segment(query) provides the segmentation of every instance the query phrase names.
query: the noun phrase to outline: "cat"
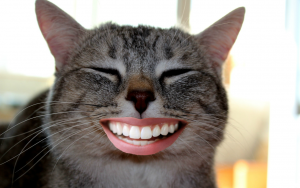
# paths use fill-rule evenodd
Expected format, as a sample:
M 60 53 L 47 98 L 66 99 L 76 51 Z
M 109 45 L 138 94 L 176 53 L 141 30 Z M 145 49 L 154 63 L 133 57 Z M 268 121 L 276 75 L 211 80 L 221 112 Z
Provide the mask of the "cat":
M 22 109 L 7 129 L 1 131 L 2 141 L 0 153 L 0 187 L 34 187 L 51 188 L 56 187 L 89 188 L 146 187 L 153 188 L 180 187 L 215 188 L 214 156 L 216 148 L 222 140 L 228 114 L 228 107 L 226 93 L 222 83 L 222 65 L 235 41 L 243 23 L 245 11 L 243 7 L 234 10 L 197 35 L 191 35 L 179 29 L 163 29 L 146 26 L 120 26 L 109 22 L 91 30 L 85 29 L 72 18 L 52 3 L 45 0 L 36 0 L 37 21 L 56 63 L 56 79 L 53 87 L 37 96 Z

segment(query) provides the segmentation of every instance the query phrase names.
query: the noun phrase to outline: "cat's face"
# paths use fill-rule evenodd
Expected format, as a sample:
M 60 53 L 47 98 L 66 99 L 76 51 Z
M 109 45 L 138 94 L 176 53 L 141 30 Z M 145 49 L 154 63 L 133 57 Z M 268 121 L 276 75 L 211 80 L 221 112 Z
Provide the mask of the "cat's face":
M 49 115 L 46 121 L 50 127 L 48 131 L 50 141 L 54 146 L 63 139 L 63 144 L 57 144 L 55 151 L 58 155 L 71 156 L 74 152 L 78 156 L 100 157 L 105 155 L 112 156 L 124 156 L 124 152 L 134 154 L 138 154 L 118 147 L 119 143 L 132 146 L 138 150 L 140 146 L 135 145 L 149 145 L 155 143 L 154 134 L 154 130 L 157 124 L 162 135 L 155 137 L 160 139 L 155 145 L 161 149 L 145 154 L 137 152 L 142 155 L 153 154 L 163 157 L 200 155 L 205 158 L 212 158 L 216 145 L 222 140 L 224 127 L 226 123 L 228 109 L 225 91 L 222 85 L 220 72 L 222 63 L 226 58 L 229 50 L 233 43 L 242 23 L 244 10 L 240 9 L 224 20 L 232 19 L 238 23 L 224 30 L 216 30 L 212 27 L 208 29 L 209 33 L 205 32 L 197 36 L 193 36 L 176 29 L 159 29 L 141 26 L 137 27 L 121 26 L 110 24 L 105 25 L 93 30 L 85 30 L 73 20 L 47 2 L 37 10 L 38 18 L 41 29 L 57 62 L 57 78 L 48 98 L 48 111 Z M 56 33 L 55 27 L 64 27 L 59 24 L 61 19 L 70 23 L 65 29 L 75 28 L 71 31 L 66 31 L 66 34 Z M 149 134 L 148 129 L 143 132 L 144 127 L 150 128 L 151 138 L 141 140 L 135 139 L 136 134 Z M 132 118 L 141 119 L 139 127 L 141 133 L 133 133 L 135 124 L 131 122 Z M 64 15 L 55 19 L 45 18 L 47 10 Z M 168 147 L 160 147 L 164 141 L 176 134 L 178 132 L 177 136 Z M 168 131 L 164 133 L 163 127 L 166 123 Z M 168 118 L 157 122 L 155 118 Z M 124 125 L 130 129 L 125 134 Z M 117 138 L 118 134 L 123 134 L 124 138 Z M 145 125 L 143 120 L 151 118 Z M 98 122 L 104 119 L 108 120 L 101 124 Z M 68 36 L 73 40 L 65 41 Z M 47 24 L 51 28 L 48 33 Z M 61 39 L 54 42 L 56 38 Z

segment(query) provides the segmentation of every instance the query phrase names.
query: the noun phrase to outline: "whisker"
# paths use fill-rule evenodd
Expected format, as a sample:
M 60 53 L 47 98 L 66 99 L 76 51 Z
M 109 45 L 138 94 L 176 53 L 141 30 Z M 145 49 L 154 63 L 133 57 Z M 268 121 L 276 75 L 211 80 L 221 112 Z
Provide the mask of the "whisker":
M 198 121 L 200 120 L 194 120 L 185 118 L 188 120 L 192 122 L 194 122 L 200 125 L 204 125 L 205 126 L 213 129 L 219 132 L 223 133 L 225 131 L 223 129 L 213 126 L 207 123 L 211 123 L 209 122 L 202 122 L 204 121 L 200 122 Z
M 55 104 L 68 103 L 66 104 L 73 103 L 75 102 L 66 102 L 56 101 L 52 101 L 50 102 L 44 102 L 36 103 L 26 107 L 27 108 L 25 108 L 21 110 L 15 115 L 10 123 L 9 122 L 8 129 L 13 121 L 14 122 L 15 119 L 24 111 L 31 107 L 42 104 L 46 104 L 46 105 L 44 105 L 36 110 L 27 117 L 29 117 L 33 115 L 35 113 L 40 109 L 47 106 L 47 104 L 47 103 L 51 103 L 48 105 L 52 105 L 53 103 Z
M 200 134 L 194 133 L 196 132 L 190 129 L 185 129 L 188 130 L 190 133 L 195 134 L 196 134 L 196 136 L 203 140 L 206 140 L 199 135 Z M 232 151 L 233 148 L 229 146 Z M 218 136 L 219 139 L 217 140 L 221 141 L 221 140 Z M 212 147 L 209 143 L 206 144 L 208 144 Z M 216 135 L 212 134 L 210 135 L 214 135 L 214 136 Z M 215 146 L 213 149 L 215 150 Z M 227 143 L 226 146 L 228 146 Z M 223 148 L 224 148 L 224 147 L 223 146 Z
M 223 140 L 212 132 L 208 131 L 205 131 L 201 130 L 201 134 L 202 133 L 208 134 L 212 136 L 219 141 L 221 141 Z M 200 135 L 195 132 L 196 131 L 191 129 L 191 128 L 188 127 L 184 130 L 187 130 L 192 133 L 197 135 L 198 136 L 202 139 L 206 141 L 207 143 L 206 139 L 202 138 Z
M 241 135 L 244 140 L 247 140 L 242 133 L 236 126 L 237 125 L 235 125 L 229 121 L 219 120 L 218 118 L 214 118 L 212 117 L 213 120 L 216 120 L 220 122 L 228 124 L 226 125 L 231 127 Z M 243 126 L 232 118 L 228 117 L 230 118 L 227 119 L 232 120 L 239 124 L 239 127 L 243 127 L 245 131 L 249 134 L 250 134 Z M 226 135 L 227 135 L 232 139 L 236 141 L 234 137 L 232 137 L 226 130 Z M 210 120 L 210 118 L 201 118 L 201 120 Z
M 210 164 L 206 161 L 208 160 L 205 160 L 203 156 L 195 150 L 190 146 L 183 141 L 179 136 L 178 139 L 182 141 L 183 144 L 190 148 L 200 156 L 207 164 L 208 165 Z
M 46 114 L 37 116 L 30 118 L 18 123 L 18 124 L 15 125 L 8 129 L 4 132 L 1 134 L 0 133 L 0 137 L 7 132 L 13 128 L 21 124 L 30 120 L 38 118 L 47 116 L 52 115 L 63 114 L 77 112 L 87 112 L 85 111 L 69 111 L 65 112 L 61 112 Z
M 35 132 L 29 135 L 21 140 L 15 144 L 1 156 L 0 160 L 13 148 L 17 145 L 31 136 L 35 134 L 36 134 L 36 136 L 32 138 L 32 140 L 41 133 L 46 130 L 54 126 L 61 125 L 63 124 L 59 124 L 55 123 L 55 124 L 49 126 L 41 130 Z M 71 121 L 71 120 L 73 120 L 72 118 L 70 121 L 69 121 L 65 120 L 64 123 L 75 123 Z M 0 164 L 1 165 L 2 165 L 7 162 L 15 158 L 15 157 L 11 158 L 10 160 L 6 161 L 5 162 Z M 87 117 L 85 117 L 81 118 L 81 119 L 89 117 L 88 115 Z M 50 122 L 46 124 L 52 123 Z M 26 151 L 29 149 L 30 149 L 29 147 Z M 26 144 L 25 148 L 27 146 Z M 45 123 L 44 125 L 46 125 Z M 43 140 L 45 140 L 44 138 Z
M 201 114 L 201 117 L 197 117 L 199 118 L 196 120 L 189 118 L 185 117 L 181 117 L 181 118 L 186 120 L 192 123 L 197 123 L 198 126 L 211 128 L 212 129 L 221 133 L 225 133 L 225 136 L 227 136 L 236 143 L 240 143 L 228 132 L 227 131 L 226 129 L 222 129 L 218 127 L 214 126 L 211 125 L 211 120 L 213 120 L 222 123 L 226 123 L 234 128 L 242 135 L 242 133 L 238 131 L 236 127 L 232 124 L 231 124 L 224 120 L 216 117 L 221 115 L 210 114 Z M 193 114 L 197 115 L 199 114 L 191 113 L 189 114 Z M 189 115 L 187 112 L 186 115 Z M 242 147 L 242 145 L 239 146 Z M 201 119 L 201 123 L 200 121 Z
M 29 148 L 28 148 L 24 151 L 18 155 L 18 156 L 23 153 L 25 152 L 36 145 L 37 144 L 50 137 L 60 132 L 69 130 L 75 127 L 90 123 L 91 123 L 90 121 L 86 123 L 84 123 L 70 127 L 62 130 L 50 135 L 42 140 L 35 144 Z M 35 159 L 36 157 L 46 149 L 52 145 L 49 145 L 40 152 L 32 159 L 26 164 L 15 172 L 16 173 L 22 169 Z M 59 141 L 61 140 L 58 140 L 55 142 Z
M 68 148 L 74 144 L 76 142 L 81 139 L 85 136 L 88 136 L 86 135 L 85 135 L 81 137 L 72 142 L 71 144 L 66 147 L 66 148 L 58 158 L 52 170 L 51 175 L 53 173 L 56 166 L 58 162 L 63 155 L 68 149 Z M 100 139 L 106 134 L 104 134 L 98 139 Z M 97 130 L 93 131 L 92 133 L 98 130 L 98 129 L 96 126 Z M 93 138 L 95 139 L 97 135 Z
M 244 137 L 242 133 L 236 128 L 236 126 L 228 121 L 224 120 L 218 118 L 217 116 L 223 116 L 220 114 L 216 114 L 218 115 L 212 114 L 201 114 L 200 116 L 201 120 L 216 120 L 223 123 L 226 123 L 231 126 L 243 137 Z M 245 131 L 247 131 L 249 133 L 239 122 L 230 117 L 227 118 L 230 120 L 232 120 L 240 126 L 238 127 L 243 127 Z M 199 117 L 199 114 L 191 113 L 190 114 L 198 115 Z M 195 121 L 197 121 L 196 119 Z
M 6 131 L 4 131 L 4 132 L 0 134 L 0 139 L 2 135 L 4 135 L 4 137 L 10 127 L 12 123 L 13 122 L 14 122 L 17 117 L 24 111 L 29 108 L 33 106 L 46 103 L 47 102 L 39 102 L 41 103 L 36 103 L 25 108 L 19 111 L 13 118 L 10 122 L 8 126 L 7 127 Z M 2 146 L 3 142 L 1 142 L 0 147 Z
M 240 123 L 234 119 L 230 117 L 228 118 L 230 122 L 230 120 L 231 120 L 238 124 L 239 128 L 244 128 L 242 129 L 248 133 L 246 134 L 250 134 L 248 130 Z M 227 124 L 230 125 L 245 139 L 246 141 L 246 139 L 243 135 L 234 124 L 230 123 Z
M 65 131 L 68 129 L 70 129 L 74 127 L 82 125 L 83 124 L 78 124 L 80 125 L 74 125 L 76 126 L 69 127 L 60 131 L 50 135 L 45 138 L 44 138 L 38 142 L 31 146 L 25 150 L 24 149 L 37 135 L 29 141 L 28 142 L 23 148 L 19 154 L 13 157 L 8 160 L 7 160 L 0 164 L 0 166 L 18 157 L 22 154 L 24 153 L 36 145 L 50 137 L 60 132 Z M 3 156 L 9 151 L 5 152 L 1 158 L 3 158 Z M 9 149 L 10 151 L 12 148 L 12 147 Z M 14 144 L 13 148 L 14 146 L 15 146 Z
M 221 133 L 225 133 L 225 136 L 227 136 L 236 143 L 240 143 L 239 144 L 241 143 L 237 141 L 235 137 L 230 134 L 227 130 L 228 129 L 221 129 L 217 127 L 213 126 L 209 124 L 211 122 L 207 121 L 208 122 L 204 121 L 201 121 L 201 124 L 198 124 L 199 126 L 204 127 L 208 127 L 213 129 Z M 198 120 L 192 120 L 190 121 L 198 123 Z M 235 127 L 232 124 L 228 123 L 226 124 L 231 125 L 233 126 L 231 127 Z M 240 145 L 241 148 L 244 148 L 242 147 L 244 146 Z M 225 122 L 223 121 L 222 121 L 220 122 Z M 202 132 L 204 131 L 202 130 L 201 130 Z M 240 132 L 239 133 L 242 135 Z M 203 120 L 202 118 L 201 120 Z
M 225 129 L 224 130 L 210 125 L 204 122 L 201 122 L 201 125 L 199 126 L 204 127 L 208 127 L 213 129 L 219 132 L 224 134 L 230 138 L 232 140 L 237 143 L 239 142 Z
M 39 102 L 41 103 L 36 103 L 25 108 L 21 110 L 17 113 L 9 124 L 8 127 L 9 128 L 11 124 L 21 113 L 29 108 L 40 104 L 44 104 L 48 102 Z
M 235 125 L 232 123 L 228 121 L 223 120 L 216 117 L 212 117 L 208 115 L 210 117 L 201 117 L 201 120 L 215 120 L 219 122 L 226 123 L 226 124 L 231 126 L 233 128 L 245 139 L 245 137 L 243 135 L 236 126 L 237 125 Z M 240 126 L 238 127 L 243 127 L 244 130 L 248 132 L 246 133 L 249 133 L 241 124 L 232 118 L 230 117 L 228 117 L 229 120 L 233 120 L 235 122 Z
M 53 121 L 43 124 L 39 127 L 37 127 L 26 132 L 24 132 L 20 134 L 8 137 L 4 137 L 0 138 L 0 140 L 3 139 L 1 140 L 13 138 L 24 135 L 25 134 L 27 134 L 35 130 L 41 129 L 39 128 L 41 127 L 51 123 L 62 123 L 69 122 L 71 120 L 84 118 L 89 117 L 91 116 L 84 116 L 86 117 L 74 118 L 66 120 L 64 119 L 61 120 L 61 119 Z M 35 133 L 38 132 L 37 130 Z M 29 135 L 30 136 L 33 134 Z
M 70 137 L 75 135 L 81 132 L 82 132 L 87 129 L 93 128 L 95 127 L 89 127 L 84 129 L 83 129 L 68 137 L 63 140 L 54 146 L 45 154 L 35 163 L 34 163 L 32 167 L 31 167 L 25 172 L 17 178 L 18 179 L 13 180 L 14 176 L 12 178 L 13 182 L 17 181 L 19 179 L 23 176 L 29 171 L 43 158 L 53 149 L 58 145 L 67 139 L 71 138 Z M 98 131 L 96 130 L 92 132 Z M 41 152 L 38 154 L 39 155 Z M 86 136 L 85 134 L 84 136 Z
M 31 119 L 27 119 L 30 117 L 41 109 L 47 107 L 45 106 L 49 106 L 57 104 L 62 104 L 60 105 L 67 104 L 74 104 L 85 105 L 90 106 L 101 107 L 103 106 L 93 104 L 81 103 L 70 102 L 56 101 L 53 101 L 49 102 L 42 102 L 33 104 L 19 111 L 10 122 L 8 126 L 6 131 L 0 134 L 0 138 L 4 133 L 4 135 L 9 131 L 12 124 L 12 122 L 14 122 L 17 117 L 24 111 L 31 107 L 42 104 L 47 104 L 45 105 L 44 105 L 33 112 L 26 118 L 26 120 L 30 120 Z M 38 117 L 34 117 L 36 118 L 40 117 L 39 115 Z M 21 122 L 19 124 L 23 123 L 25 122 Z M 18 125 L 18 124 L 14 126 L 14 127 Z M 49 115 L 51 115 L 50 113 Z M 2 146 L 2 143 L 1 144 Z

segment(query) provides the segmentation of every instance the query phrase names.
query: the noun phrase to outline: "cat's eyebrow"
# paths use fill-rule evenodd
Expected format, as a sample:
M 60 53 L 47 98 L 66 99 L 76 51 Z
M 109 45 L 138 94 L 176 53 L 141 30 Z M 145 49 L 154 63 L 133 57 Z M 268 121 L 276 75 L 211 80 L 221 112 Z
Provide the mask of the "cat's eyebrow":
M 107 68 L 96 68 L 98 67 L 94 68 L 96 67 L 90 67 L 93 69 L 97 71 L 113 75 L 116 75 L 120 81 L 121 77 L 119 71 L 115 69 Z
M 123 78 L 126 74 L 126 68 L 123 62 L 114 60 L 110 61 L 106 61 L 93 63 L 94 64 L 90 67 L 102 69 L 113 69 L 118 70 L 118 71 Z
M 156 77 L 160 77 L 163 73 L 164 72 L 171 69 L 193 69 L 190 67 L 184 66 L 176 61 L 162 60 L 164 61 L 160 61 L 156 66 L 155 71 L 155 75 Z

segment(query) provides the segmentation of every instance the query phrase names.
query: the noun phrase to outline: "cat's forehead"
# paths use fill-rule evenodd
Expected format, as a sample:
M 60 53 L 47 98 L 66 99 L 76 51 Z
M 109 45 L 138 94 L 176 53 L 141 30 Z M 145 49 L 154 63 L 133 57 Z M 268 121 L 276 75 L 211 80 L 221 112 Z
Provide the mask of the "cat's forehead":
M 113 68 L 118 67 L 126 72 L 145 71 L 155 71 L 156 67 L 160 69 L 167 68 L 179 68 L 183 66 L 187 66 L 192 67 L 201 65 L 202 53 L 197 43 L 193 42 L 193 36 L 190 35 L 178 29 L 173 28 L 169 29 L 161 29 L 145 26 L 132 27 L 130 26 L 120 26 L 112 24 L 106 24 L 97 29 L 91 30 L 79 45 L 76 55 L 71 59 L 82 66 L 101 66 Z

